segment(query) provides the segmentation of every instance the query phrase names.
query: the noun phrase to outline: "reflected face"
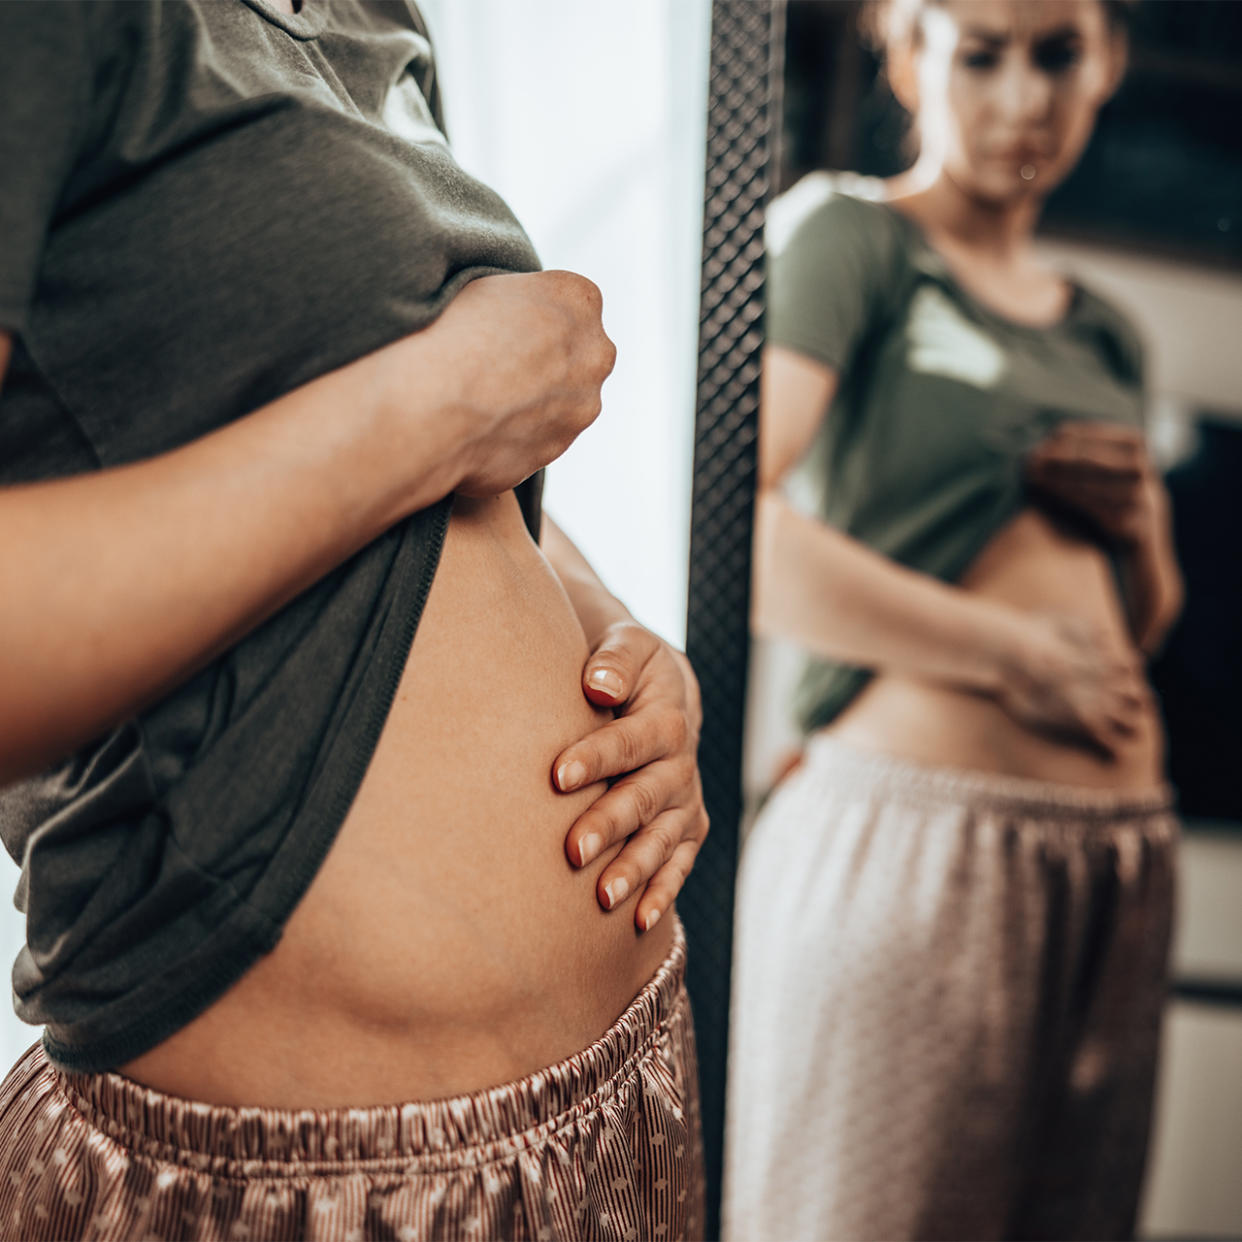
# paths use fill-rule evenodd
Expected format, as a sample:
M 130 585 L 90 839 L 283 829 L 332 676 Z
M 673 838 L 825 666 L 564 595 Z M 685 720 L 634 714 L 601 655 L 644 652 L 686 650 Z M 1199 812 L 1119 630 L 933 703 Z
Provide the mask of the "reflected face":
M 967 191 L 987 201 L 1004 202 L 1031 195 L 1043 197 L 1069 173 L 1087 144 L 1099 109 L 1116 86 L 1124 60 L 1124 43 L 1113 31 L 1100 0 L 947 0 L 924 7 L 921 46 L 917 56 L 918 115 L 923 146 L 941 158 L 945 171 Z

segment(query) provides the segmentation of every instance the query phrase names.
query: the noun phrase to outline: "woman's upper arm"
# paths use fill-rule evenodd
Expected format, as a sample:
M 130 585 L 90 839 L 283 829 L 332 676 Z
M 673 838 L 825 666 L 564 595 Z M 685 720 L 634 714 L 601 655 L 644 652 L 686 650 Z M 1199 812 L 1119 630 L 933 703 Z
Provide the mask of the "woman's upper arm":
M 839 374 L 848 369 L 860 343 L 882 314 L 897 272 L 898 247 L 892 214 L 882 207 L 832 192 L 827 195 L 808 177 L 806 194 L 796 188 L 773 205 L 774 218 L 769 218 L 766 321 L 767 345 L 764 351 L 760 399 L 759 488 L 773 489 L 808 449 L 837 390 Z
M 761 375 L 758 454 L 759 487 L 761 491 L 777 487 L 785 476 L 807 451 L 818 430 L 837 389 L 838 375 L 836 370 L 800 352 L 777 345 L 769 345 L 764 349 Z

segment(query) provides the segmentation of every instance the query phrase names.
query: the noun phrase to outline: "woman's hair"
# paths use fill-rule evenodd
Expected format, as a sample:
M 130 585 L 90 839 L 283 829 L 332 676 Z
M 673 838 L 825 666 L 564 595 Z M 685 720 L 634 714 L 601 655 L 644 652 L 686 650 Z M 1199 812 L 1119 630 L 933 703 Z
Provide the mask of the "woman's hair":
M 938 4 L 939 0 L 866 0 L 860 20 L 860 29 L 866 42 L 882 56 L 892 48 L 917 39 L 919 35 L 919 19 L 923 10 L 930 5 Z M 1114 31 L 1124 33 L 1128 31 L 1138 0 L 1099 0 Z

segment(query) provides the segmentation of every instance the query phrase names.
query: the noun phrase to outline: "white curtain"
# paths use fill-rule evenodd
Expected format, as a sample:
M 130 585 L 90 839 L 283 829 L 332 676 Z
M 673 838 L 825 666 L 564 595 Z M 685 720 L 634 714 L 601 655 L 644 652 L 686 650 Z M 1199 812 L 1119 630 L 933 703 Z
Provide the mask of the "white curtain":
M 606 327 L 619 349 L 616 369 L 605 389 L 604 413 L 548 475 L 547 508 L 639 618 L 679 646 L 684 640 L 710 0 L 636 0 L 607 6 L 595 0 L 434 0 L 424 4 L 436 38 L 450 134 L 459 161 L 504 195 L 530 233 L 545 265 L 583 272 L 603 289 Z M 24 938 L 23 918 L 11 906 L 17 868 L 0 863 L 0 963 L 9 969 Z M 9 1064 L 38 1034 L 0 1005 L 0 1059 Z
M 618 348 L 617 366 L 604 391 L 602 416 L 548 472 L 546 509 L 575 540 L 610 588 L 647 624 L 680 646 L 684 639 L 695 388 L 710 0 L 634 0 L 612 5 L 593 0 L 423 0 L 436 44 L 450 140 L 460 164 L 503 194 L 532 237 L 545 266 L 578 271 L 603 290 L 605 326 Z

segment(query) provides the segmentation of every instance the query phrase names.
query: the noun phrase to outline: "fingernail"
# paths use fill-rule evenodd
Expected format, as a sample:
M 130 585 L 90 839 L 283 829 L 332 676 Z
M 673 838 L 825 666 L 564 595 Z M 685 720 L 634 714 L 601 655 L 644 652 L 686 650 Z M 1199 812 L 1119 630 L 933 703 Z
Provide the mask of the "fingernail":
M 589 675 L 587 681 L 589 686 L 616 698 L 621 696 L 623 688 L 621 678 L 615 671 L 605 668 L 596 668 Z
M 613 908 L 626 898 L 629 892 L 629 883 L 625 878 L 619 877 L 609 882 L 604 888 L 609 910 Z
M 661 916 L 661 912 L 657 909 L 652 909 L 646 916 L 644 922 L 644 930 L 649 931 L 657 924 Z
M 602 847 L 602 839 L 598 834 L 590 833 L 581 839 L 579 846 L 580 865 L 585 866 L 598 856 Z
M 563 764 L 557 769 L 557 784 L 561 790 L 567 792 L 578 788 L 586 778 L 587 770 L 582 761 L 574 760 Z

